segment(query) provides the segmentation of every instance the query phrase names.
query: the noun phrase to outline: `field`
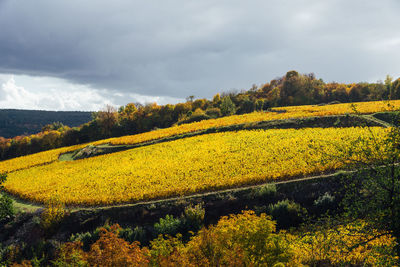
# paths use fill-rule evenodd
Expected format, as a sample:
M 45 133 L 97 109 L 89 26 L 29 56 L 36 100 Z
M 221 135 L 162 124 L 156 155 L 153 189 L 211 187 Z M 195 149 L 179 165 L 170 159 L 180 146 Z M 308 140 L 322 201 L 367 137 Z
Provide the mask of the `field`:
M 330 128 L 324 129 L 316 128 L 306 129 L 297 130 L 289 129 L 240 131 L 210 134 L 167 142 L 96 157 L 68 162 L 57 161 L 50 164 L 30 168 L 10 173 L 5 186 L 8 191 L 28 200 L 44 202 L 56 194 L 66 204 L 88 205 L 109 204 L 130 202 L 184 195 L 224 188 L 228 188 L 282 179 L 287 179 L 330 171 L 344 166 L 346 161 L 339 158 L 323 162 L 324 154 L 338 155 L 336 144 L 345 145 L 358 138 L 370 134 L 366 128 Z M 379 137 L 384 135 L 386 130 L 382 128 L 373 128 L 373 133 Z
M 273 108 L 271 112 L 257 112 L 241 115 L 236 115 L 202 121 L 158 130 L 135 135 L 115 138 L 99 141 L 98 143 L 110 142 L 111 144 L 118 145 L 124 145 L 135 144 L 148 141 L 181 134 L 183 134 L 207 129 L 239 124 L 256 122 L 278 120 L 293 118 L 316 117 L 334 115 L 355 114 L 352 104 L 346 103 L 344 104 L 339 104 L 320 106 L 315 105 L 303 106 L 296 106 L 277 108 Z M 390 109 L 389 104 L 394 108 L 400 108 L 400 100 L 390 101 L 391 102 L 385 101 L 363 102 L 354 103 L 354 106 L 359 113 L 364 114 L 369 114 L 377 112 L 385 111 Z
M 207 129 L 246 123 L 286 119 L 291 118 L 316 117 L 321 116 L 351 114 L 355 112 L 350 104 L 338 104 L 322 106 L 317 106 L 313 105 L 307 106 L 296 106 L 280 108 L 274 108 L 272 112 L 257 112 L 241 115 L 236 115 L 181 125 L 128 136 L 106 139 L 90 143 L 96 145 L 110 143 L 114 145 L 132 145 L 144 142 L 160 139 L 177 135 L 195 132 Z M 38 153 L 31 155 L 16 158 L 0 162 L 0 172 L 11 172 L 57 161 L 60 154 L 76 150 L 84 147 L 90 144 L 83 144 L 75 146 L 62 148 Z M 400 100 L 390 101 L 385 101 L 363 102 L 355 103 L 357 111 L 363 114 L 368 114 L 389 109 L 388 103 L 395 108 L 400 108 Z
M 73 151 L 87 146 L 86 144 L 77 145 L 68 147 L 64 147 L 47 151 L 45 151 L 30 155 L 18 157 L 13 159 L 2 161 L 0 163 L 0 173 L 8 173 L 13 172 L 19 170 L 41 165 L 47 164 L 58 160 L 59 156 L 64 153 Z

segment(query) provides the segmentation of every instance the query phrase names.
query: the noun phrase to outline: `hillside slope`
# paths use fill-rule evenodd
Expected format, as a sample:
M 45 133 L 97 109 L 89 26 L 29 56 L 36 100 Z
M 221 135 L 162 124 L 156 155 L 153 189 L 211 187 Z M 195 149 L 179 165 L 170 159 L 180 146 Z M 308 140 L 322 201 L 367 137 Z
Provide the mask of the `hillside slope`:
M 52 111 L 30 110 L 4 109 L 0 109 L 0 136 L 6 138 L 22 135 L 28 135 L 37 133 L 41 131 L 43 126 L 56 122 L 60 122 L 67 126 L 74 127 L 78 126 L 91 120 L 91 112 L 69 111 Z
M 323 154 L 337 155 L 337 145 L 345 145 L 370 133 L 368 129 L 360 127 L 349 127 L 348 123 L 361 123 L 350 114 L 356 112 L 349 103 L 326 106 L 301 106 L 227 117 L 181 125 L 136 135 L 101 140 L 96 142 L 57 149 L 0 162 L 0 172 L 7 172 L 9 177 L 5 185 L 7 191 L 21 198 L 42 203 L 47 201 L 56 195 L 66 204 L 79 205 L 104 205 L 151 200 L 205 192 L 273 181 L 290 179 L 333 171 L 348 165 L 346 159 L 337 157 L 323 163 Z M 86 157 L 78 157 L 72 161 L 59 161 L 60 155 L 79 150 L 90 145 L 103 149 L 105 144 L 127 146 L 125 151 L 111 150 L 109 154 Z M 384 110 L 388 103 L 382 102 L 357 103 L 358 110 L 365 115 Z M 385 136 L 387 124 L 369 119 L 376 127 L 372 129 L 377 137 Z M 394 101 L 392 105 L 400 105 L 400 101 Z M 303 127 L 329 127 L 327 128 L 302 128 Z
M 10 192 L 23 198 L 44 203 L 56 194 L 65 204 L 91 205 L 123 203 L 185 195 L 213 190 L 305 176 L 334 170 L 345 166 L 349 162 L 344 158 L 339 158 L 337 144 L 346 145 L 353 141 L 370 133 L 368 129 L 360 128 L 307 128 L 301 129 L 246 130 L 202 135 L 128 150 L 95 157 L 72 161 L 59 161 L 10 173 L 5 188 Z M 372 132 L 379 138 L 385 134 L 385 128 L 375 127 Z M 322 161 L 325 154 L 336 155 L 326 163 Z

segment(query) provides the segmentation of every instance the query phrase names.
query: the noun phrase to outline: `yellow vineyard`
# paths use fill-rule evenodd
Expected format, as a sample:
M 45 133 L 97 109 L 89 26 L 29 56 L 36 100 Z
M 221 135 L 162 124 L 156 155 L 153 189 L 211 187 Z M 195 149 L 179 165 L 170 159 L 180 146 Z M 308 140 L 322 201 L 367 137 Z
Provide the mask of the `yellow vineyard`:
M 56 162 L 10 173 L 5 184 L 6 190 L 26 199 L 43 202 L 56 195 L 65 203 L 85 205 L 108 204 L 128 202 L 182 195 L 224 188 L 229 188 L 279 179 L 304 176 L 331 170 L 341 167 L 346 164 L 344 160 L 333 160 L 322 164 L 321 159 L 325 153 L 333 155 L 337 154 L 335 143 L 346 145 L 361 136 L 369 135 L 368 130 L 363 128 L 350 128 L 328 129 L 313 128 L 315 129 L 285 130 L 256 130 L 210 134 L 142 147 L 121 152 L 70 162 Z M 379 137 L 384 136 L 386 130 L 379 128 L 371 128 L 375 135 Z
M 246 123 L 277 120 L 292 118 L 310 117 L 349 114 L 354 113 L 351 104 L 339 104 L 323 106 L 316 106 L 312 105 L 306 106 L 297 106 L 278 108 L 272 109 L 276 112 L 257 112 L 241 115 L 236 115 L 187 124 L 172 127 L 139 134 L 121 137 L 106 139 L 90 143 L 94 145 L 109 143 L 116 145 L 131 145 L 177 135 L 189 133 L 216 127 L 228 126 Z M 82 148 L 90 144 L 84 144 L 75 146 L 52 150 L 0 162 L 0 172 L 11 172 L 39 165 L 47 164 L 56 161 L 60 154 Z M 400 100 L 397 100 L 388 102 L 384 101 L 364 102 L 354 103 L 360 113 L 366 114 L 383 111 L 389 109 L 388 103 L 394 108 L 400 108 Z
M 109 139 L 100 141 L 101 143 L 108 142 L 116 145 L 129 144 L 135 144 L 171 136 L 203 130 L 215 127 L 220 127 L 255 122 L 278 120 L 293 118 L 298 118 L 313 117 L 335 115 L 354 114 L 355 112 L 351 104 L 348 103 L 344 104 L 338 104 L 322 106 L 311 105 L 305 106 L 295 106 L 278 108 L 274 108 L 272 112 L 257 112 L 241 115 L 236 115 L 214 119 L 207 120 L 158 130 L 141 134 Z M 400 108 L 400 100 L 389 101 L 362 102 L 354 103 L 357 111 L 362 114 L 367 114 L 389 110 L 390 108 L 388 104 L 393 108 Z
M 60 154 L 73 151 L 87 146 L 87 144 L 77 145 L 73 146 L 60 148 L 47 151 L 45 151 L 30 155 L 18 157 L 13 159 L 2 161 L 0 163 L 0 173 L 6 173 L 13 172 L 17 170 L 25 169 L 31 167 L 50 163 L 58 160 Z

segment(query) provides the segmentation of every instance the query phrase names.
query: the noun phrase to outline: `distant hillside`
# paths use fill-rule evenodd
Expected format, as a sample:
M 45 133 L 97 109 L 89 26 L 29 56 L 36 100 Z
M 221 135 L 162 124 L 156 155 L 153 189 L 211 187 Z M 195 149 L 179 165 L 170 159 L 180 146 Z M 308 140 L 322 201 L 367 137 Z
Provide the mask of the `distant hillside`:
M 71 127 L 78 126 L 91 120 L 91 112 L 65 111 L 49 111 L 27 110 L 5 109 L 0 109 L 0 136 L 7 138 L 9 138 L 20 135 L 25 135 L 34 134 L 40 132 L 43 126 L 56 122 L 60 122 Z

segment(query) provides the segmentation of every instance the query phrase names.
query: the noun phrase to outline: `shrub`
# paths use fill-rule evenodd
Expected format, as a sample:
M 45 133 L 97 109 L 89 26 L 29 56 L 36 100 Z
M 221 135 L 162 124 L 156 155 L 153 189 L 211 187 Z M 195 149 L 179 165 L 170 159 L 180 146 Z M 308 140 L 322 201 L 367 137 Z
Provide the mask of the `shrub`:
M 217 118 L 222 116 L 221 110 L 218 108 L 210 108 L 206 110 L 206 115 L 210 116 L 212 118 Z
M 253 211 L 243 211 L 243 214 L 225 216 L 220 219 L 217 225 L 202 229 L 187 245 L 180 258 L 188 258 L 188 261 L 195 266 L 272 266 L 281 262 L 285 263 L 289 261 L 292 255 L 288 244 L 283 235 L 275 234 L 275 223 L 268 217 L 264 213 L 259 216 L 255 215 Z
M 3 185 L 7 178 L 7 174 L 3 173 L 0 173 L 0 222 L 6 220 L 8 220 L 14 216 L 15 210 L 14 212 L 13 202 L 11 198 L 7 195 L 6 194 L 2 194 L 1 192 L 4 188 Z
M 333 196 L 328 192 L 327 192 L 314 201 L 314 206 L 316 209 L 317 213 L 323 213 L 329 210 L 331 210 L 335 209 L 336 206 L 335 197 Z
M 92 245 L 90 251 L 84 255 L 85 260 L 86 259 L 90 266 L 144 266 L 148 264 L 147 253 L 147 249 L 141 249 L 138 242 L 130 243 L 118 237 L 120 228 L 119 225 L 114 225 L 110 227 L 110 231 L 104 228 L 101 231 L 99 240 Z
M 255 107 L 257 111 L 259 111 L 263 110 L 264 102 L 264 100 L 262 99 L 257 99 L 256 102 Z
M 371 227 L 368 223 L 358 220 L 350 222 L 347 222 L 343 225 L 332 224 L 330 223 L 313 225 L 308 229 L 312 231 L 302 231 L 291 237 L 290 242 L 298 260 L 306 266 L 398 266 L 398 257 L 395 253 L 396 241 L 394 237 Z
M 71 235 L 70 240 L 72 242 L 77 243 L 75 242 L 80 242 L 82 247 L 85 251 L 88 251 L 89 250 L 91 245 L 99 239 L 99 232 L 97 232 L 97 228 L 94 232 L 91 232 L 79 233 Z
M 5 173 L 0 173 L 0 191 L 4 189 L 3 185 L 5 182 L 7 178 L 7 174 Z
M 70 242 L 82 242 L 82 247 L 84 251 L 88 251 L 90 248 L 90 246 L 98 240 L 103 229 L 110 231 L 111 227 L 107 222 L 104 226 L 96 228 L 93 232 L 87 232 L 74 234 L 73 233 L 69 239 Z M 125 228 L 119 228 L 118 233 L 119 233 L 119 237 L 129 242 L 139 241 L 140 243 L 144 243 L 148 241 L 146 236 L 146 232 L 142 227 L 138 226 L 133 229 L 129 227 Z
M 0 266 L 7 266 L 7 258 L 6 260 L 7 252 L 7 247 L 3 246 L 4 245 L 0 243 Z
M 69 266 L 80 267 L 88 266 L 88 265 L 84 258 L 84 253 L 81 248 L 83 244 L 79 241 L 75 241 L 77 242 L 68 242 L 63 244 L 60 248 L 58 252 L 58 256 L 56 260 L 54 262 L 53 260 L 53 265 L 57 267 L 65 267 Z
M 8 195 L 4 194 L 0 194 L 0 221 L 8 220 L 12 218 L 13 217 L 15 213 L 12 200 Z
M 266 202 L 272 202 L 276 197 L 277 189 L 275 184 L 267 184 L 263 186 L 256 189 L 255 190 L 255 196 L 260 198 Z
M 149 262 L 148 259 L 148 250 L 145 248 L 141 249 L 138 242 L 130 243 L 119 237 L 119 232 L 120 228 L 119 225 L 113 225 L 107 228 L 100 228 L 100 237 L 90 248 L 89 252 L 84 252 L 82 249 L 82 242 L 79 241 L 66 243 L 60 248 L 59 255 L 55 263 L 56 266 L 147 266 Z
M 160 218 L 159 223 L 155 223 L 154 226 L 157 236 L 160 234 L 169 235 L 174 236 L 172 235 L 176 235 L 179 231 L 182 225 L 182 221 L 178 218 L 175 218 L 171 215 L 166 215 L 166 217 L 164 218 Z
M 146 232 L 144 228 L 139 226 L 137 226 L 133 229 L 128 227 L 129 228 L 121 228 L 118 236 L 129 242 L 139 241 L 141 243 L 145 243 L 147 240 L 146 236 Z
M 66 214 L 65 206 L 64 205 L 57 196 L 54 196 L 48 200 L 46 204 L 46 207 L 41 216 L 42 227 L 46 230 L 53 230 L 53 228 L 57 226 L 62 220 Z
M 301 205 L 286 199 L 275 204 L 269 206 L 268 210 L 273 219 L 277 221 L 278 228 L 286 228 L 298 226 L 302 222 L 305 215 L 306 215 L 306 211 Z
M 151 266 L 176 266 L 176 261 L 172 258 L 174 258 L 174 253 L 177 249 L 181 249 L 184 247 L 184 243 L 182 241 L 182 236 L 177 233 L 177 237 L 173 237 L 169 236 L 165 238 L 165 237 L 160 235 L 159 237 L 151 241 L 150 244 L 151 249 L 150 252 L 150 260 Z M 188 264 L 180 264 L 183 266 L 188 266 Z
M 198 114 L 194 113 L 188 118 L 178 122 L 178 125 L 186 123 L 199 122 L 197 121 L 207 120 L 211 118 L 211 117 L 206 114 Z
M 198 204 L 194 206 L 189 206 L 185 208 L 184 213 L 183 220 L 182 220 L 186 230 L 189 231 L 198 231 L 203 225 L 204 224 L 205 210 L 202 205 L 203 204 Z

